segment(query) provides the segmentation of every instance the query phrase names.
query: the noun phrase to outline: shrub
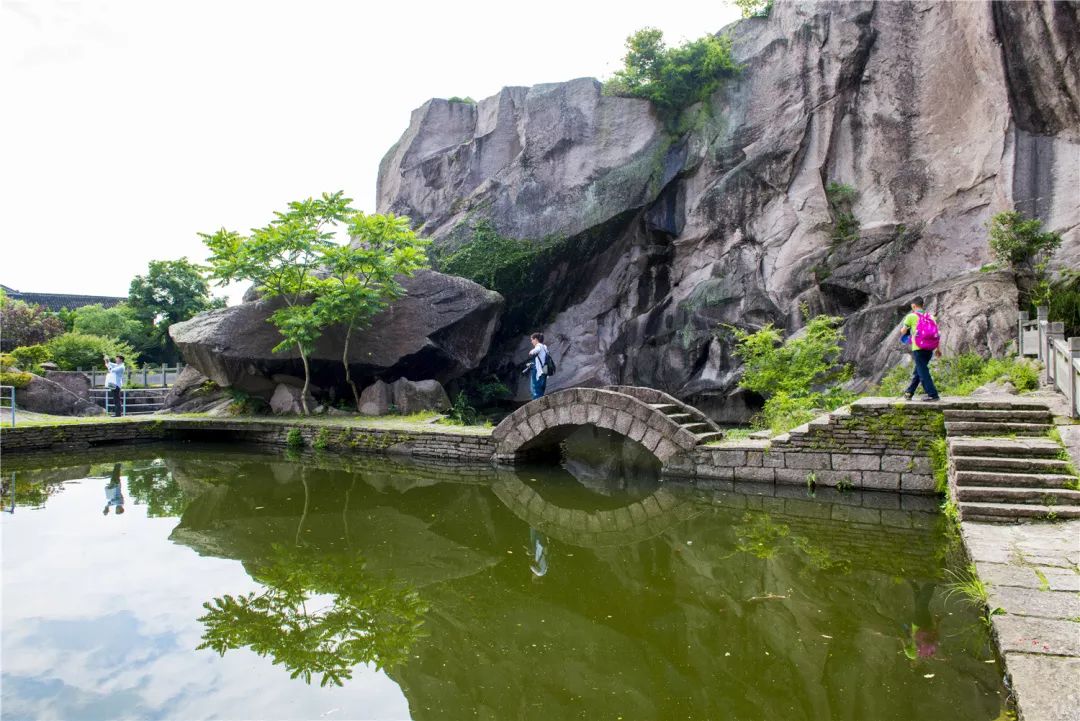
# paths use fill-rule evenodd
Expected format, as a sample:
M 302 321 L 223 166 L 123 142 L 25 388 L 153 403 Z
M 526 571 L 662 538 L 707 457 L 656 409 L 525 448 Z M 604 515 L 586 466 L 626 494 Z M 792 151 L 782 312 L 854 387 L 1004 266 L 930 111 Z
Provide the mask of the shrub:
M 841 385 L 852 377 L 852 367 L 839 363 L 844 336 L 839 329 L 842 319 L 831 316 L 816 316 L 810 319 L 802 332 L 783 341 L 781 331 L 769 324 L 753 333 L 733 328 L 736 339 L 735 353 L 744 363 L 740 386 L 765 396 L 766 402 L 755 424 L 768 428 L 774 433 L 784 432 L 812 419 L 818 412 L 832 410 L 855 399 L 855 395 L 843 389 Z
M 297 428 L 293 428 L 288 431 L 286 438 L 286 444 L 288 448 L 294 450 L 302 448 L 305 444 L 304 438 L 302 432 Z
M 1065 323 L 1065 337 L 1080 336 L 1080 272 L 1070 270 L 1066 270 L 1059 279 L 1052 281 L 1044 279 L 1037 282 L 1033 291 L 1029 309 L 1032 317 L 1036 317 L 1038 305 L 1048 307 L 1049 319 Z
M 16 371 L 0 371 L 0 385 L 8 386 L 12 386 L 17 389 L 22 388 L 29 384 L 33 377 L 31 373 Z
M 994 215 L 989 224 L 989 247 L 999 263 L 1008 265 L 1015 270 L 1030 270 L 1040 257 L 1052 254 L 1063 243 L 1060 234 L 1050 232 L 1042 232 L 1042 222 L 1037 219 L 1026 219 L 1024 215 L 1017 211 L 1006 211 Z
M 41 364 L 47 361 L 51 358 L 48 348 L 40 344 L 18 347 L 13 350 L 10 355 L 17 366 L 21 369 L 36 373 L 41 373 Z
M 678 111 L 696 102 L 707 100 L 725 79 L 737 74 L 739 67 L 732 57 L 730 38 L 708 35 L 673 48 L 665 47 L 661 30 L 645 27 L 626 39 L 627 52 L 623 59 L 624 67 L 605 83 L 604 89 L 607 94 L 648 99 L 663 110 Z
M 860 223 L 852 211 L 852 207 L 857 196 L 855 189 L 849 185 L 830 181 L 826 187 L 826 195 L 833 218 L 833 224 L 832 239 L 834 243 L 850 242 L 859 239 Z
M 3 330 L 3 347 L 7 349 L 44 343 L 66 331 L 60 319 L 44 310 L 41 306 L 28 304 L 24 302 L 8 300 L 5 295 L 0 302 L 0 326 Z
M 463 97 L 455 96 L 451 96 L 448 100 L 449 103 L 455 103 L 475 105 L 476 101 L 468 96 Z
M 765 18 L 769 16 L 773 6 L 774 0 L 733 0 L 734 4 L 741 10 L 744 18 Z
M 806 395 L 832 388 L 850 379 L 852 375 L 852 367 L 839 364 L 844 337 L 839 328 L 842 322 L 840 317 L 819 315 L 809 319 L 802 332 L 783 342 L 782 332 L 770 323 L 752 334 L 733 327 L 737 343 L 735 353 L 744 363 L 743 373 L 739 386 L 768 397 L 782 392 L 792 396 Z
M 102 356 L 107 355 L 111 358 L 117 355 L 123 355 L 129 366 L 134 366 L 136 359 L 135 353 L 129 345 L 119 340 L 74 332 L 58 335 L 45 344 L 52 359 L 63 370 L 87 369 L 102 366 Z

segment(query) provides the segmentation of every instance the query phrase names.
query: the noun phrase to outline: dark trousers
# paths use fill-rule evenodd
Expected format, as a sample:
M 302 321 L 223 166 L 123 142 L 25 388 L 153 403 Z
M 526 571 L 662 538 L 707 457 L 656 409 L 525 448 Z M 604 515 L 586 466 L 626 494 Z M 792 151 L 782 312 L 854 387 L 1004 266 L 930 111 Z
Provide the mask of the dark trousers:
M 543 396 L 546 389 L 546 375 L 538 376 L 534 365 L 530 372 L 530 387 L 532 399 L 535 400 Z
M 110 402 L 112 406 L 113 415 L 118 417 L 122 415 L 122 402 L 121 398 L 122 394 L 121 388 L 116 386 L 111 386 L 108 390 L 110 397 Z
M 912 351 L 914 363 L 914 369 L 912 378 L 906 392 L 909 395 L 913 395 L 921 383 L 926 394 L 931 398 L 938 398 L 938 393 L 930 372 L 929 364 L 934 355 L 934 351 L 928 350 L 917 349 Z

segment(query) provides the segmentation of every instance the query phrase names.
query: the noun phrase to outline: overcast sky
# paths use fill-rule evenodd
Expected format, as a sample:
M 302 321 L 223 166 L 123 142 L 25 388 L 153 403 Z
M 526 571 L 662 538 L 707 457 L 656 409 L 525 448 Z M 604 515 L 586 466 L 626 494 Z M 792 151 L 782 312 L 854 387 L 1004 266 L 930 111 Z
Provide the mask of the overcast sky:
M 242 230 L 265 223 L 287 201 L 343 188 L 361 210 L 374 211 L 378 161 L 407 127 L 411 111 L 430 97 L 489 96 L 504 86 L 560 81 L 583 76 L 606 77 L 618 67 L 626 36 L 645 25 L 660 27 L 669 43 L 714 32 L 739 16 L 726 2 L 657 1 L 512 3 L 502 2 L 384 2 L 232 0 L 0 0 L 0 50 L 2 54 L 0 184 L 4 222 L 0 283 L 25 291 L 126 295 L 131 276 L 145 271 L 148 260 L 206 257 L 195 232 L 227 227 Z

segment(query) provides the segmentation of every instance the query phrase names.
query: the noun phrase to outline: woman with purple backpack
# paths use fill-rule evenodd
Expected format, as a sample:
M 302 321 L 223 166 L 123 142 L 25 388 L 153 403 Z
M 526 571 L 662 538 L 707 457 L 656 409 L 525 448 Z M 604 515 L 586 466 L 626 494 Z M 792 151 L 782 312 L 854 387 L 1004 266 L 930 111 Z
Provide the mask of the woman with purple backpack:
M 939 401 L 939 396 L 930 372 L 929 363 L 935 355 L 940 357 L 940 333 L 936 322 L 932 315 L 923 309 L 924 301 L 922 297 L 916 297 L 911 303 L 911 312 L 903 319 L 901 327 L 902 342 L 911 344 L 914 364 L 914 370 L 911 382 L 904 394 L 905 400 L 911 400 L 921 382 L 928 401 Z

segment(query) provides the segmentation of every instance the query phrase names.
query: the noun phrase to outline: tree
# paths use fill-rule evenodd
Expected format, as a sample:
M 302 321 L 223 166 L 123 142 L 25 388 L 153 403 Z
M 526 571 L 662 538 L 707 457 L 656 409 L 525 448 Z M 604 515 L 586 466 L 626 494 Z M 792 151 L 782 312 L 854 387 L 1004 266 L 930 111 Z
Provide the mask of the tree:
M 0 331 L 2 338 L 0 345 L 4 351 L 9 351 L 17 347 L 44 343 L 65 332 L 64 324 L 58 318 L 44 310 L 41 306 L 28 304 L 22 301 L 12 300 L 5 296 L 0 296 Z
M 660 109 L 671 111 L 681 110 L 696 102 L 707 100 L 725 78 L 732 77 L 738 73 L 739 67 L 732 57 L 730 37 L 708 35 L 673 48 L 665 47 L 661 30 L 645 27 L 627 38 L 623 69 L 617 71 L 605 85 L 605 91 L 610 94 L 649 99 Z
M 367 572 L 363 558 L 353 552 L 317 553 L 275 544 L 270 561 L 260 564 L 251 575 L 265 586 L 261 592 L 216 597 L 203 605 L 207 612 L 198 619 L 205 628 L 199 649 L 209 648 L 223 655 L 229 650 L 247 646 L 261 656 L 269 656 L 290 671 L 291 678 L 301 677 L 309 684 L 314 673 L 322 675 L 320 686 L 339 685 L 351 678 L 352 668 L 361 663 L 374 663 L 377 668 L 392 668 L 407 658 L 410 647 L 420 636 L 427 607 L 414 589 L 373 579 Z
M 1004 211 L 993 216 L 989 225 L 989 245 L 992 252 L 999 262 L 1021 272 L 1029 272 L 1034 269 L 1033 265 L 1040 257 L 1052 254 L 1063 243 L 1060 234 L 1049 232 L 1042 232 L 1042 222 L 1037 219 L 1026 219 L 1024 215 L 1017 211 Z
M 176 260 L 150 261 L 146 275 L 137 275 L 130 283 L 128 304 L 135 319 L 142 324 L 145 336 L 149 342 L 148 350 L 155 360 L 170 362 L 178 359 L 178 352 L 168 333 L 169 326 L 187 320 L 200 312 L 224 306 L 225 300 L 211 298 L 209 284 L 201 267 L 184 258 Z
M 814 408 L 834 408 L 849 400 L 850 394 L 843 391 L 841 385 L 852 377 L 853 371 L 850 365 L 840 364 L 844 336 L 840 330 L 843 318 L 820 315 L 809 319 L 801 333 L 784 340 L 781 332 L 770 323 L 753 333 L 733 328 L 737 342 L 735 353 L 744 363 L 740 387 L 756 392 L 767 398 L 763 414 L 764 424 L 778 431 L 786 430 L 810 419 Z
M 322 331 L 323 318 L 308 304 L 318 285 L 317 273 L 324 259 L 325 251 L 333 246 L 333 234 L 326 229 L 332 224 L 345 221 L 354 211 L 348 204 L 352 201 L 339 191 L 332 194 L 325 193 L 318 199 L 291 202 L 285 212 L 275 212 L 275 219 L 264 227 L 254 229 L 248 237 L 223 228 L 212 234 L 199 234 L 211 252 L 209 260 L 212 278 L 221 284 L 239 280 L 251 281 L 264 298 L 279 299 L 285 304 L 271 315 L 269 321 L 276 326 L 283 339 L 273 350 L 277 353 L 294 346 L 300 355 L 305 378 L 301 399 L 304 414 L 309 414 L 307 400 L 310 383 L 310 355 Z
M 122 303 L 108 309 L 99 304 L 79 307 L 74 313 L 73 330 L 77 333 L 92 335 L 120 340 L 135 348 L 142 349 L 148 345 L 148 339 L 143 326 L 134 316 L 132 309 Z
M 75 370 L 79 368 L 87 369 L 102 366 L 102 355 L 111 357 L 122 354 L 129 365 L 137 361 L 137 354 L 131 346 L 120 340 L 93 335 L 72 332 L 63 334 L 53 338 L 45 344 L 52 361 L 56 362 L 61 370 Z
M 325 267 L 329 274 L 319 285 L 313 307 L 324 325 L 343 324 L 346 328 L 342 357 L 346 380 L 352 389 L 357 409 L 360 405 L 360 393 L 351 376 L 349 358 L 349 343 L 353 330 L 365 327 L 376 314 L 405 292 L 397 280 L 397 276 L 408 276 L 427 265 L 426 248 L 428 241 L 418 239 L 409 226 L 409 218 L 400 216 L 357 213 L 349 219 L 348 228 L 352 243 L 346 246 L 333 246 L 324 252 Z
M 764 18 L 770 15 L 775 0 L 733 0 L 734 4 L 740 9 L 744 18 L 749 18 L 753 17 L 760 18 Z

